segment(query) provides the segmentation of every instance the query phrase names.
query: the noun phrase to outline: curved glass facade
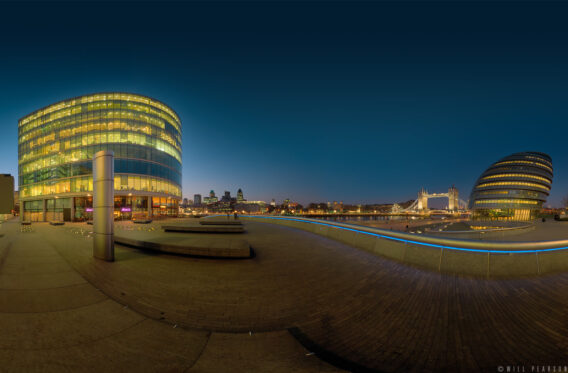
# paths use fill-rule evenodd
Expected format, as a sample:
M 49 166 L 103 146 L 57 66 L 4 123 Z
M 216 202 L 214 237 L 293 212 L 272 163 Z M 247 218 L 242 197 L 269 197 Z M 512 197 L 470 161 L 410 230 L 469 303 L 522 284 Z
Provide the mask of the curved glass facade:
M 500 160 L 487 169 L 478 179 L 470 197 L 470 208 L 472 212 L 472 219 L 479 220 L 507 220 L 522 221 L 536 219 L 549 194 L 551 187 L 553 176 L 552 159 L 547 154 L 536 152 L 524 152 L 510 155 Z
M 177 205 L 181 195 L 181 121 L 173 110 L 159 101 L 148 97 L 126 93 L 99 93 L 65 100 L 36 111 L 19 120 L 19 189 L 24 208 L 29 214 L 23 219 L 38 220 L 79 220 L 88 219 L 92 204 L 92 157 L 99 150 L 113 150 L 115 157 L 115 178 L 116 212 L 119 217 L 134 217 L 137 212 L 148 215 L 177 213 Z M 128 197 L 123 202 L 122 194 Z M 50 217 L 50 206 L 54 212 Z

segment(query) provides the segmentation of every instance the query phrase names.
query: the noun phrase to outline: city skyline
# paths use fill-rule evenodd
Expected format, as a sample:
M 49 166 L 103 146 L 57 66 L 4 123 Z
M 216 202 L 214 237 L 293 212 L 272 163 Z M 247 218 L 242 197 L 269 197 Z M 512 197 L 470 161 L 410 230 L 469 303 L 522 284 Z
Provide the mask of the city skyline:
M 151 3 L 113 5 L 113 14 L 87 4 L 2 4 L 3 13 L 11 15 L 0 27 L 5 58 L 0 62 L 3 106 L 0 116 L 2 158 L 0 171 L 17 176 L 17 121 L 34 110 L 66 98 L 104 91 L 125 91 L 149 96 L 168 103 L 181 116 L 183 131 L 183 197 L 230 190 L 233 195 L 241 187 L 247 199 L 268 201 L 290 198 L 301 203 L 339 201 L 349 204 L 390 203 L 415 199 L 420 188 L 439 193 L 454 184 L 466 200 L 478 176 L 496 160 L 515 152 L 538 151 L 550 154 L 555 169 L 550 198 L 544 205 L 559 206 L 568 192 L 568 157 L 563 150 L 567 75 L 564 68 L 568 54 L 563 46 L 568 29 L 560 19 L 566 4 L 490 3 L 330 3 L 289 4 L 273 3 L 170 3 L 158 7 Z

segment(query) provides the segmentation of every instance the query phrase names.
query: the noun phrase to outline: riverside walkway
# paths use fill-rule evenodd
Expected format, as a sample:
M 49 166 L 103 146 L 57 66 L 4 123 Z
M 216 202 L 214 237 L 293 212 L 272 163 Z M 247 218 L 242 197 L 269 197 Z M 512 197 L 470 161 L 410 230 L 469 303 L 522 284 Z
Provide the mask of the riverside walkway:
M 99 370 L 135 370 L 209 372 L 219 371 L 322 372 L 339 371 L 318 357 L 352 371 L 406 372 L 411 371 L 482 371 L 495 372 L 501 367 L 524 366 L 525 372 L 538 365 L 568 366 L 568 274 L 562 273 L 537 277 L 509 279 L 490 279 L 438 273 L 411 267 L 309 232 L 268 223 L 245 222 L 246 232 L 238 235 L 248 240 L 257 255 L 251 260 L 223 260 L 183 257 L 152 253 L 116 246 L 116 263 L 96 261 L 91 255 L 92 242 L 88 234 L 78 234 L 79 223 L 56 227 L 45 224 L 32 224 L 32 232 L 19 232 L 19 225 L 8 223 L 2 227 L 3 239 L 13 243 L 0 254 L 4 259 L 0 264 L 1 327 L 8 332 L 0 334 L 0 359 L 11 364 L 0 368 L 7 371 L 40 370 L 46 364 L 53 371 L 88 370 L 94 366 Z

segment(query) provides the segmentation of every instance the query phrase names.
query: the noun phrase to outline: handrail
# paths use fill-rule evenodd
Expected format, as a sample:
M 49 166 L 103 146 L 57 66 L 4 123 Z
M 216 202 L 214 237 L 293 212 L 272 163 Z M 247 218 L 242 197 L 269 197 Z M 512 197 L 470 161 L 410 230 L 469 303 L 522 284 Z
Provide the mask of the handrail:
M 452 250 L 473 252 L 507 254 L 514 254 L 533 253 L 568 250 L 568 240 L 528 242 L 492 241 L 480 241 L 464 239 L 448 238 L 441 238 L 429 236 L 419 236 L 407 233 L 376 228 L 367 227 L 350 224 L 334 222 L 332 223 L 314 219 L 273 216 L 240 215 L 243 217 L 295 221 L 331 227 L 361 233 L 395 241 L 418 245 Z

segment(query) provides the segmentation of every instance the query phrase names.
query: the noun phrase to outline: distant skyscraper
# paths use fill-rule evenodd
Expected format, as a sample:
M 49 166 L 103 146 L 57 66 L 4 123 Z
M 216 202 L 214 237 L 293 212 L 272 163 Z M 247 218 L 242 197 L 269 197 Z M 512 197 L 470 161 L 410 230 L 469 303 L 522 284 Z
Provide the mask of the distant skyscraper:
M 276 204 L 275 199 L 272 199 L 270 205 L 274 207 L 275 205 L 276 207 Z
M 188 199 L 186 198 L 184 198 L 183 201 L 183 207 L 187 207 L 189 203 Z
M 226 202 L 230 202 L 231 200 L 231 198 L 230 191 L 226 191 L 225 190 L 224 195 L 221 199 L 221 201 Z
M 218 198 L 215 195 L 215 194 L 214 190 L 211 190 L 209 196 L 210 197 L 206 197 L 203 199 L 206 204 L 210 204 L 218 202 Z
M 202 197 L 201 194 L 195 194 L 194 197 L 194 205 L 201 205 L 202 201 Z
M 239 203 L 244 201 L 244 197 L 243 194 L 242 189 L 239 188 L 237 192 L 237 202 Z

